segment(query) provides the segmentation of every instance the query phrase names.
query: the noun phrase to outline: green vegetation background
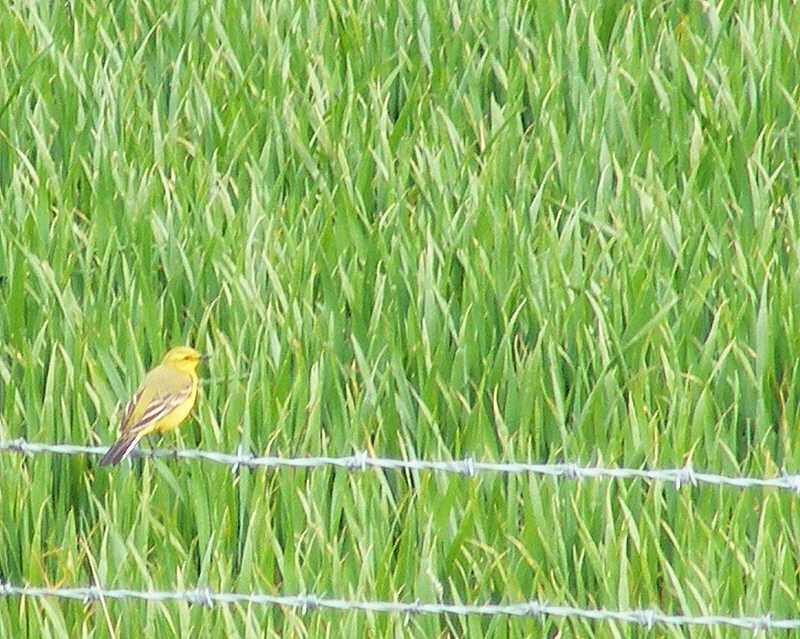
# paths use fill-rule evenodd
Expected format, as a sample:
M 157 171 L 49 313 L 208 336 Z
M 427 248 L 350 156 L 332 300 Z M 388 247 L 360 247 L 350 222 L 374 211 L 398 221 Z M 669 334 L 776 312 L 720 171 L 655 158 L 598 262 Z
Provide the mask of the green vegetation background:
M 154 445 L 291 456 L 344 455 L 363 448 L 379 456 L 555 461 L 656 468 L 680 466 L 754 476 L 800 471 L 798 384 L 800 372 L 800 106 L 800 7 L 790 2 L 436 0 L 396 3 L 113 0 L 106 2 L 12 2 L 0 12 L 0 440 L 108 444 L 115 438 L 117 412 L 144 372 L 170 346 L 188 342 L 211 354 L 194 421 Z M 0 455 L 0 578 L 15 584 L 178 590 L 200 586 L 222 591 L 315 594 L 357 600 L 516 602 L 530 599 L 595 608 L 654 607 L 670 613 L 799 616 L 800 515 L 794 494 L 658 484 L 340 471 L 241 471 L 195 462 L 145 461 L 99 470 L 96 458 Z M 19 637 L 357 637 L 652 636 L 646 628 L 566 619 L 426 617 L 129 602 L 92 603 L 0 597 L 0 635 Z M 660 628 L 657 636 L 740 636 L 735 629 Z

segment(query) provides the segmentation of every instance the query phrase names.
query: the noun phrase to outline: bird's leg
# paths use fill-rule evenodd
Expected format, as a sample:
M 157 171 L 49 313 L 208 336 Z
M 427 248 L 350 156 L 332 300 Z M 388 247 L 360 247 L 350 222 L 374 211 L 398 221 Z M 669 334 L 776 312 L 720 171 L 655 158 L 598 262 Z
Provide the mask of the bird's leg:
M 148 447 L 148 456 L 152 458 L 155 449 L 153 445 L 153 437 L 154 433 L 150 433 L 146 436 Z

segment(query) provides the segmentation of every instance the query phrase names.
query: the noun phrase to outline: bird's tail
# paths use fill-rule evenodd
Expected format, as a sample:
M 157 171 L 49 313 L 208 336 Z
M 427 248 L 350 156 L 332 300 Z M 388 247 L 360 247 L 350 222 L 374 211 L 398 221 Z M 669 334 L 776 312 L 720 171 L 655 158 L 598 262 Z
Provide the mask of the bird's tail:
M 134 434 L 120 437 L 101 459 L 99 463 L 100 466 L 112 465 L 120 462 L 128 456 L 132 450 L 136 448 L 141 438 L 141 433 Z

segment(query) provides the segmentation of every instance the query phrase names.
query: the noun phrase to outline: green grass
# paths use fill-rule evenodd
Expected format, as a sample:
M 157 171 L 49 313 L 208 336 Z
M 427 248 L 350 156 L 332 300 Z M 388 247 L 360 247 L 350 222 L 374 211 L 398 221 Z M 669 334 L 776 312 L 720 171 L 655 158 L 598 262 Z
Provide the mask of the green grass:
M 788 1 L 699 3 L 507 1 L 368 3 L 115 0 L 103 3 L 13 3 L 0 14 L 0 440 L 108 444 L 115 438 L 117 412 L 144 372 L 170 346 L 188 342 L 211 354 L 194 420 L 157 444 L 287 456 L 344 455 L 365 448 L 380 456 L 552 461 L 659 468 L 691 464 L 699 470 L 759 476 L 799 470 L 800 296 L 800 94 L 795 79 L 800 46 L 800 8 Z M 651 607 L 674 613 L 796 616 L 800 601 L 800 507 L 791 493 L 622 482 L 581 483 L 520 476 L 459 476 L 318 470 L 231 471 L 199 462 L 141 461 L 106 470 L 93 458 L 1 455 L 0 460 L 0 578 L 15 584 L 296 593 L 364 600 L 514 602 L 537 598 L 556 604 L 606 608 Z M 430 617 L 131 602 L 84 603 L 1 597 L 0 636 L 35 637 L 356 637 L 694 636 L 739 637 L 735 629 L 646 628 L 566 619 Z

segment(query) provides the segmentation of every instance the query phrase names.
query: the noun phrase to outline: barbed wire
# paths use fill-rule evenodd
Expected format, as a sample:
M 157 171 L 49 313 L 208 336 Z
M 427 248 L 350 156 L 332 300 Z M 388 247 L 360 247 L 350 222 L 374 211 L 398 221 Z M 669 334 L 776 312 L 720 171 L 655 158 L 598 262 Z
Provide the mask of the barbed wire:
M 608 479 L 660 481 L 677 487 L 703 484 L 744 489 L 753 488 L 770 488 L 788 490 L 800 494 L 800 474 L 785 474 L 773 477 L 753 477 L 717 474 L 697 471 L 690 465 L 669 469 L 651 469 L 587 466 L 571 463 L 486 462 L 468 458 L 461 460 L 426 460 L 371 457 L 366 450 L 342 457 L 309 457 L 291 458 L 246 454 L 240 449 L 233 454 L 193 449 L 172 450 L 158 449 L 140 449 L 132 452 L 132 457 L 161 458 L 180 460 L 197 460 L 229 466 L 234 474 L 241 468 L 300 468 L 333 467 L 356 471 L 365 471 L 370 469 L 452 473 L 470 477 L 484 473 L 507 474 L 529 474 L 576 480 L 597 480 Z M 39 454 L 102 456 L 109 448 L 102 446 L 85 446 L 69 444 L 48 444 L 28 442 L 22 438 L 0 443 L 0 452 L 12 452 L 27 456 Z
M 800 618 L 783 618 L 773 619 L 770 615 L 737 617 L 721 615 L 675 615 L 652 609 L 615 610 L 584 608 L 575 606 L 553 605 L 538 600 L 511 604 L 453 604 L 438 602 L 355 601 L 306 595 L 273 595 L 254 593 L 214 592 L 208 589 L 198 589 L 183 591 L 141 591 L 126 589 L 105 589 L 97 586 L 69 588 L 51 588 L 14 585 L 0 581 L 0 597 L 18 596 L 39 598 L 48 597 L 76 600 L 86 603 L 103 600 L 133 600 L 149 602 L 180 602 L 207 606 L 244 604 L 298 609 L 304 614 L 314 610 L 327 609 L 342 612 L 363 612 L 414 615 L 500 616 L 546 618 L 579 618 L 592 621 L 612 621 L 643 626 L 651 629 L 657 625 L 678 626 L 728 626 L 751 631 L 763 631 L 800 629 Z
M 140 591 L 128 589 L 105 589 L 98 586 L 67 588 L 51 588 L 14 585 L 0 581 L 0 598 L 14 596 L 41 598 L 52 597 L 88 602 L 103 600 L 135 600 L 149 602 L 181 602 L 208 606 L 246 604 L 299 609 L 303 613 L 319 609 L 397 614 L 409 616 L 450 614 L 460 616 L 476 615 L 545 618 L 577 618 L 593 621 L 611 621 L 653 628 L 658 625 L 675 626 L 727 626 L 750 631 L 800 630 L 800 618 L 774 618 L 770 615 L 751 616 L 701 615 L 675 615 L 652 609 L 612 610 L 550 604 L 538 601 L 503 604 L 454 604 L 439 602 L 352 601 L 309 595 L 272 595 L 257 593 L 214 592 L 207 589 L 176 591 Z M 633 479 L 665 482 L 676 486 L 704 484 L 740 488 L 777 488 L 800 493 L 800 475 L 795 474 L 766 478 L 725 475 L 695 471 L 691 466 L 671 469 L 646 469 L 585 466 L 569 463 L 480 462 L 470 458 L 459 460 L 408 460 L 372 457 L 365 451 L 342 457 L 320 457 L 286 458 L 245 454 L 240 449 L 234 454 L 192 449 L 179 450 L 146 449 L 134 451 L 133 456 L 182 460 L 196 460 L 230 466 L 233 473 L 242 468 L 288 468 L 305 469 L 321 467 L 343 468 L 350 471 L 385 470 L 402 470 L 451 473 L 471 477 L 482 473 L 529 474 L 576 480 Z M 101 456 L 107 452 L 108 447 L 34 443 L 18 439 L 0 443 L 0 453 L 7 452 L 28 456 L 41 454 Z

